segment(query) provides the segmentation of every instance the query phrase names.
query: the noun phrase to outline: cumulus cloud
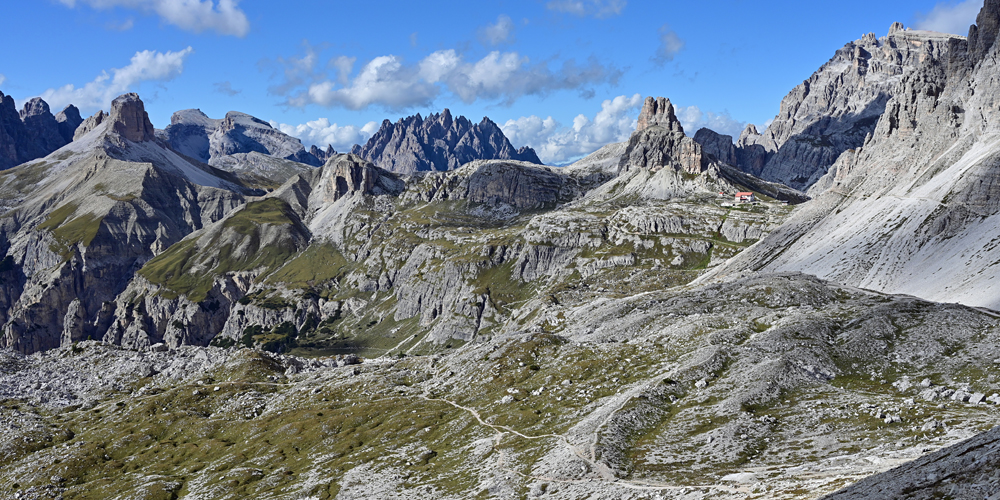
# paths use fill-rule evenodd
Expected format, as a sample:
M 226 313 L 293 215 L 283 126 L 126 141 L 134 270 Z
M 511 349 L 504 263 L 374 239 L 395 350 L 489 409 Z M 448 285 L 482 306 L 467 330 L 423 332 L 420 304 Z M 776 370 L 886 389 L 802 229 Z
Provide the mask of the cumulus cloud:
M 603 101 L 601 108 L 592 119 L 582 114 L 578 115 L 570 126 L 563 126 L 551 117 L 543 119 L 535 115 L 509 120 L 501 126 L 504 133 L 516 147 L 527 145 L 534 148 L 543 162 L 550 164 L 563 164 L 573 161 L 593 152 L 607 144 L 627 140 L 635 128 L 639 109 L 644 101 L 638 93 L 632 96 L 622 95 L 610 100 Z
M 194 51 L 189 47 L 181 51 L 163 53 L 149 50 L 138 52 L 131 58 L 130 64 L 122 68 L 111 69 L 110 72 L 104 71 L 92 81 L 78 88 L 71 84 L 43 92 L 41 96 L 53 109 L 60 109 L 69 104 L 74 104 L 83 109 L 109 108 L 111 101 L 119 95 L 130 90 L 134 90 L 144 81 L 170 81 L 182 73 L 185 59 Z
M 134 26 L 134 20 L 131 18 L 129 18 L 123 22 L 119 23 L 115 22 L 111 22 L 106 25 L 107 29 L 114 31 L 122 31 L 122 32 L 131 30 Z
M 284 95 L 296 88 L 316 80 L 321 79 L 322 73 L 318 72 L 316 68 L 319 60 L 319 53 L 322 47 L 311 46 L 308 42 L 303 42 L 304 52 L 303 56 L 279 57 L 273 61 L 263 60 L 258 64 L 262 70 L 269 66 L 277 67 L 283 78 L 280 84 L 268 87 L 271 94 Z M 335 63 L 331 61 L 331 67 Z
M 966 0 L 958 3 L 952 2 L 940 2 L 928 13 L 917 13 L 915 27 L 917 29 L 956 34 L 964 36 L 968 33 L 970 25 L 975 24 L 977 16 L 984 4 L 983 0 Z
M 270 122 L 271 126 L 286 134 L 299 138 L 307 147 L 314 145 L 325 149 L 327 145 L 332 145 L 335 150 L 342 152 L 349 151 L 354 144 L 363 144 L 379 129 L 379 124 L 373 121 L 359 127 L 352 125 L 341 126 L 335 123 L 331 124 L 328 118 L 320 118 L 320 119 L 297 125 L 282 124 L 275 121 Z
M 683 127 L 686 134 L 693 137 L 697 131 L 702 128 L 708 128 L 720 134 L 727 135 L 738 138 L 747 123 L 736 120 L 727 112 L 718 113 L 702 111 L 698 106 L 675 106 L 675 114 Z
M 104 9 L 116 7 L 132 9 L 155 14 L 165 22 L 186 30 L 195 32 L 214 31 L 224 35 L 245 36 L 249 31 L 249 22 L 245 14 L 238 6 L 239 0 L 58 0 L 71 8 L 79 4 L 85 4 L 96 9 Z
M 499 15 L 495 24 L 489 24 L 483 27 L 478 30 L 478 38 L 483 44 L 493 46 L 514 41 L 513 40 L 514 24 L 510 17 L 503 15 Z
M 408 64 L 400 57 L 393 55 L 379 56 L 366 63 L 352 79 L 348 77 L 355 59 L 341 59 L 332 65 L 337 72 L 336 78 L 317 79 L 312 71 L 314 54 L 277 62 L 285 64 L 286 82 L 271 88 L 273 94 L 287 95 L 286 104 L 297 107 L 313 104 L 358 110 L 378 105 L 391 111 L 430 105 L 444 91 L 450 92 L 467 104 L 483 99 L 509 104 L 526 95 L 545 95 L 556 90 L 575 89 L 582 90 L 589 85 L 617 82 L 622 72 L 616 68 L 602 64 L 593 57 L 582 65 L 573 60 L 566 60 L 556 69 L 551 68 L 548 62 L 532 63 L 529 58 L 514 52 L 493 51 L 478 61 L 468 61 L 455 50 L 441 50 L 431 54 L 415 64 Z
M 662 65 L 673 60 L 676 55 L 685 47 L 685 43 L 678 35 L 675 31 L 671 30 L 666 23 L 659 29 L 660 43 L 653 60 L 657 65 Z
M 214 84 L 215 92 L 233 97 L 241 93 L 241 90 L 237 90 L 233 88 L 231 82 L 227 81 L 219 82 Z
M 599 18 L 605 18 L 620 15 L 627 3 L 626 0 L 551 0 L 545 5 L 549 10 L 577 15 L 582 17 L 587 16 L 591 16 Z

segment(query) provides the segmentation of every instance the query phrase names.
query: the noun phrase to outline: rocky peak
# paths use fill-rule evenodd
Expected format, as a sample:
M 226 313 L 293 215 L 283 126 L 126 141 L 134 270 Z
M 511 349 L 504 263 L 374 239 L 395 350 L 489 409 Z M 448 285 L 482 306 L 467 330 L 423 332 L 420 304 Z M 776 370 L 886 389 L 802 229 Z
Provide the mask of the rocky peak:
M 900 81 L 931 60 L 942 63 L 944 72 L 962 71 L 968 65 L 965 40 L 959 36 L 920 30 L 908 30 L 899 22 L 890 27 L 888 35 L 878 38 L 869 34 L 844 46 L 825 64 L 808 79 L 789 93 L 782 101 L 779 113 L 765 130 L 758 132 L 754 129 L 745 130 L 738 142 L 739 169 L 772 182 L 779 182 L 799 190 L 807 190 L 826 173 L 842 153 L 863 147 L 867 136 L 873 132 L 889 101 L 901 91 Z M 996 5 L 1000 0 L 990 0 Z
M 44 156 L 60 148 L 69 142 L 61 133 L 59 125 L 51 112 L 48 104 L 37 96 L 27 101 L 20 113 L 20 117 L 36 150 L 32 156 Z
M 425 120 L 420 114 L 400 119 L 395 124 L 385 119 L 380 128 L 365 145 L 355 145 L 351 152 L 373 163 L 380 168 L 399 173 L 410 173 L 418 171 L 438 171 L 453 170 L 466 163 L 482 159 L 514 160 L 541 163 L 533 149 L 526 147 L 515 149 L 497 124 L 485 117 L 480 123 L 474 124 L 463 116 L 454 117 L 449 109 L 445 109 L 439 114 L 431 114 Z
M 760 134 L 754 124 L 750 123 L 745 127 L 740 136 L 738 141 L 741 146 L 745 145 L 752 137 L 759 136 Z
M 35 97 L 26 102 L 23 108 L 20 112 L 20 117 L 22 121 L 30 117 L 46 115 L 51 115 L 50 108 L 48 104 L 44 100 L 39 97 Z
M 112 102 L 111 111 L 109 115 L 111 130 L 121 137 L 133 142 L 140 142 L 151 141 L 155 139 L 155 131 L 144 109 L 144 104 L 136 93 L 127 93 L 118 97 Z
M 983 7 L 977 17 L 976 24 L 971 26 L 968 36 L 968 42 L 969 52 L 972 58 L 974 64 L 984 59 L 994 44 L 1000 31 L 1000 0 L 986 0 Z
M 330 144 L 324 151 L 315 145 L 310 147 L 309 153 L 325 164 L 329 159 L 338 154 L 336 150 Z
M 679 121 L 676 117 L 673 106 L 669 99 L 662 97 L 654 98 L 651 96 L 646 98 L 638 119 L 636 132 L 640 132 L 655 125 L 661 126 L 669 130 L 683 133 L 683 129 Z
M 647 97 L 639 117 L 636 131 L 631 135 L 628 146 L 619 163 L 619 171 L 626 171 L 635 168 L 645 168 L 654 171 L 669 167 L 690 174 L 699 174 L 707 168 L 708 158 L 703 153 L 702 145 L 691 138 L 686 136 L 681 125 L 674 114 L 674 109 L 669 100 L 663 97 Z
M 78 108 L 71 104 L 55 116 L 55 120 L 59 125 L 59 130 L 60 134 L 67 143 L 72 141 L 76 130 L 82 123 L 83 121 Z

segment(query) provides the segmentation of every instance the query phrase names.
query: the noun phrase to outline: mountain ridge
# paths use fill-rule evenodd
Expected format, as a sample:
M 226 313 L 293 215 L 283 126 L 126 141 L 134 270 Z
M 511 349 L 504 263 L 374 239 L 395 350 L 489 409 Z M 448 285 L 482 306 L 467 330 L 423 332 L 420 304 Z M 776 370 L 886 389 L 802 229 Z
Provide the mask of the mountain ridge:
M 411 173 L 421 171 L 440 171 L 453 170 L 470 161 L 484 159 L 513 160 L 541 164 L 534 150 L 526 146 L 516 150 L 497 125 L 486 116 L 476 125 L 463 116 L 454 119 L 447 108 L 439 113 L 430 115 L 425 119 L 419 114 L 399 119 L 395 124 L 388 120 L 383 121 L 378 131 L 363 145 L 355 145 L 350 151 L 387 170 L 402 173 Z

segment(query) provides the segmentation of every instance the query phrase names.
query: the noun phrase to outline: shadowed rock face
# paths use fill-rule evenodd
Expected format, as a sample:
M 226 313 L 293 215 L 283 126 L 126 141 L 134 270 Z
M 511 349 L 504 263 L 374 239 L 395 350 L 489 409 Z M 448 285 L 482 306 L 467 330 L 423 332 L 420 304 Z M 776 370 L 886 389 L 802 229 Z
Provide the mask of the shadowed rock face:
M 978 63 L 984 59 L 994 44 L 1000 31 L 1000 1 L 996 0 L 987 0 L 983 8 L 977 17 L 976 24 L 971 26 L 968 37 L 969 47 L 969 53 L 974 64 Z
M 702 146 L 704 152 L 714 156 L 721 161 L 735 166 L 739 164 L 738 161 L 737 151 L 735 147 L 731 136 L 719 134 L 707 128 L 702 128 L 694 135 L 694 140 Z
M 473 124 L 463 116 L 453 119 L 450 111 L 446 108 L 442 113 L 429 115 L 425 120 L 419 114 L 399 120 L 394 124 L 387 120 L 383 121 L 381 128 L 364 146 L 356 145 L 351 151 L 386 170 L 401 173 L 411 173 L 421 171 L 440 171 L 453 170 L 470 161 L 491 159 L 524 161 L 541 164 L 534 150 L 528 147 L 515 149 L 497 125 L 486 117 L 478 124 Z
M 15 108 L 13 99 L 0 93 L 0 170 L 12 167 L 31 160 L 45 156 L 72 141 L 73 133 L 82 121 L 78 109 L 71 105 L 54 117 L 47 103 L 40 98 L 34 98 L 25 103 L 24 108 L 18 113 Z
M 80 114 L 79 109 L 71 104 L 55 116 L 55 119 L 58 124 L 60 134 L 66 143 L 72 142 L 76 130 L 84 121 Z

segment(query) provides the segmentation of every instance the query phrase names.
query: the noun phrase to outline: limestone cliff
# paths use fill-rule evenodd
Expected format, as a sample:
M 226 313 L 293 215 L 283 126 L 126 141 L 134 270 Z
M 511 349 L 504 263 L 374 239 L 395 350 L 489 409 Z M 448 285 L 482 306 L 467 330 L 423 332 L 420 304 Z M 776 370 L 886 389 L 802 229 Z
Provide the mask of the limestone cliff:
M 1000 228 L 1000 193 L 997 182 L 1000 153 L 1000 85 L 996 78 L 998 45 L 983 49 L 985 41 L 996 37 L 998 0 L 988 0 L 979 17 L 983 24 L 972 30 L 974 40 L 900 31 L 889 37 L 900 44 L 905 42 L 921 63 L 900 77 L 899 85 L 863 146 L 841 155 L 828 174 L 821 179 L 822 194 L 806 205 L 781 229 L 716 273 L 720 276 L 740 270 L 797 270 L 856 286 L 888 292 L 911 294 L 932 300 L 1000 308 L 1000 284 L 995 282 L 1000 258 L 994 239 Z

